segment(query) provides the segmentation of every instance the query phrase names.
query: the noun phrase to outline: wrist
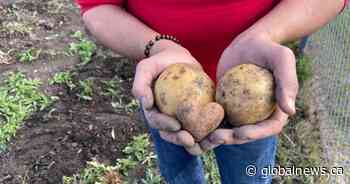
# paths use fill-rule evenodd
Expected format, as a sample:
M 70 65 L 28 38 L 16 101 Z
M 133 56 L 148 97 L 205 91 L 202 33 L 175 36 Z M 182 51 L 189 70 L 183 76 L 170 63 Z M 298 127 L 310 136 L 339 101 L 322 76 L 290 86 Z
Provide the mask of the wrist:
M 160 53 L 166 51 L 172 50 L 179 51 L 188 52 L 187 49 L 186 49 L 179 44 L 173 41 L 164 39 L 162 40 L 160 40 L 154 43 L 153 47 L 150 50 L 150 56 L 152 56 Z

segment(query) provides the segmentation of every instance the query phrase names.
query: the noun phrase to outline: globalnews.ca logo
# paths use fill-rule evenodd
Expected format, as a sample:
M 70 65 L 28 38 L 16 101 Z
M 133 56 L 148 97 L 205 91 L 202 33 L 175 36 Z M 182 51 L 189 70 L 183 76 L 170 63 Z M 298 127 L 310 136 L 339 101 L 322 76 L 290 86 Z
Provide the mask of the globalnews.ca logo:
M 288 167 L 283 167 L 279 166 L 275 167 L 268 166 L 261 169 L 260 173 L 254 165 L 250 165 L 246 167 L 246 174 L 249 176 L 254 176 L 258 174 L 262 174 L 261 175 L 265 177 L 270 176 L 322 176 L 331 176 L 329 175 L 337 176 L 344 175 L 344 168 L 342 167 L 330 167 L 332 168 L 324 167 L 294 167 L 296 166 Z

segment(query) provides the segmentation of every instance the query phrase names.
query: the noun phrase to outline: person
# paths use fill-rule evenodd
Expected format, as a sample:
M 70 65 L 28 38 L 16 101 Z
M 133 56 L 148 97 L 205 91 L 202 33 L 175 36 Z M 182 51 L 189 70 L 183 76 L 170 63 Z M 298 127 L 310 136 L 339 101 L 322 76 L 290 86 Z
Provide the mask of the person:
M 161 172 L 167 182 L 171 184 L 201 184 L 205 182 L 201 160 L 197 156 L 208 150 L 214 150 L 223 184 L 242 183 L 270 183 L 272 177 L 261 173 L 262 167 L 274 167 L 277 140 L 276 136 L 286 124 L 289 116 L 295 114 L 295 101 L 298 90 L 295 56 L 291 50 L 282 44 L 310 34 L 317 30 L 335 18 L 344 7 L 344 0 L 277 0 L 223 0 L 219 1 L 209 0 L 155 0 L 151 1 L 141 0 L 75 0 L 81 7 L 82 19 L 92 35 L 103 44 L 118 53 L 138 60 L 132 92 L 142 105 L 143 112 L 153 138 Z M 279 106 L 270 118 L 254 125 L 250 125 L 229 129 L 217 129 L 201 142 L 197 144 L 189 132 L 182 130 L 177 120 L 159 112 L 154 106 L 154 101 L 152 91 L 152 83 L 165 68 L 173 63 L 186 63 L 201 67 L 215 82 L 228 70 L 234 66 L 244 63 L 250 63 L 267 68 L 272 71 L 276 82 L 276 98 Z M 160 39 L 154 40 L 158 35 L 162 35 Z

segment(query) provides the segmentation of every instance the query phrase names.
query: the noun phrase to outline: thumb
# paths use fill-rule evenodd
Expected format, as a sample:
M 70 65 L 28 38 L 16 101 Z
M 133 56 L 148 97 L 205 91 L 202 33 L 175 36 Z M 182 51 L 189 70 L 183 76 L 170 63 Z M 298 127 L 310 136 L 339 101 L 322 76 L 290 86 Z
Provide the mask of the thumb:
M 271 58 L 272 63 L 270 63 L 272 69 L 276 84 L 276 97 L 279 105 L 283 112 L 287 114 L 292 115 L 296 112 L 295 107 L 295 101 L 298 91 L 298 83 L 296 71 L 296 64 L 295 57 L 293 53 L 289 48 L 282 46 L 278 46 L 277 50 L 278 55 L 272 59 Z

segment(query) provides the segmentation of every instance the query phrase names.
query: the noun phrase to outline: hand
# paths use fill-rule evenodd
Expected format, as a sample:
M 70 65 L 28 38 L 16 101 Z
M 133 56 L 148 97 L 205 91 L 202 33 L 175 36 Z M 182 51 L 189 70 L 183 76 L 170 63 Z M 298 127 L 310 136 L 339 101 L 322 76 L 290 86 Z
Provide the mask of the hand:
M 253 125 L 246 125 L 241 127 L 230 129 L 218 129 L 212 133 L 204 140 L 200 144 L 205 151 L 213 148 L 221 144 L 241 144 L 265 138 L 279 133 L 285 125 L 289 115 L 293 115 L 295 112 L 295 101 L 298 89 L 298 84 L 296 72 L 296 63 L 294 54 L 290 49 L 263 37 L 251 37 L 241 36 L 234 40 L 231 44 L 223 53 L 220 59 L 217 70 L 217 78 L 220 79 L 226 71 L 235 66 L 240 64 L 247 63 L 255 64 L 268 69 L 273 73 L 276 84 L 276 88 L 277 108 L 270 118 Z
M 198 154 L 202 152 L 198 143 L 195 143 L 194 139 L 189 132 L 181 129 L 181 124 L 174 118 L 159 112 L 154 106 L 154 101 L 152 89 L 152 83 L 167 66 L 177 63 L 187 63 L 201 68 L 200 64 L 196 61 L 186 49 L 169 41 L 163 40 L 165 41 L 159 41 L 152 49 L 150 57 L 142 60 L 137 65 L 135 77 L 132 91 L 135 97 L 140 100 L 143 111 L 150 127 L 160 130 L 160 136 L 165 140 L 174 144 L 184 146 L 190 154 Z

